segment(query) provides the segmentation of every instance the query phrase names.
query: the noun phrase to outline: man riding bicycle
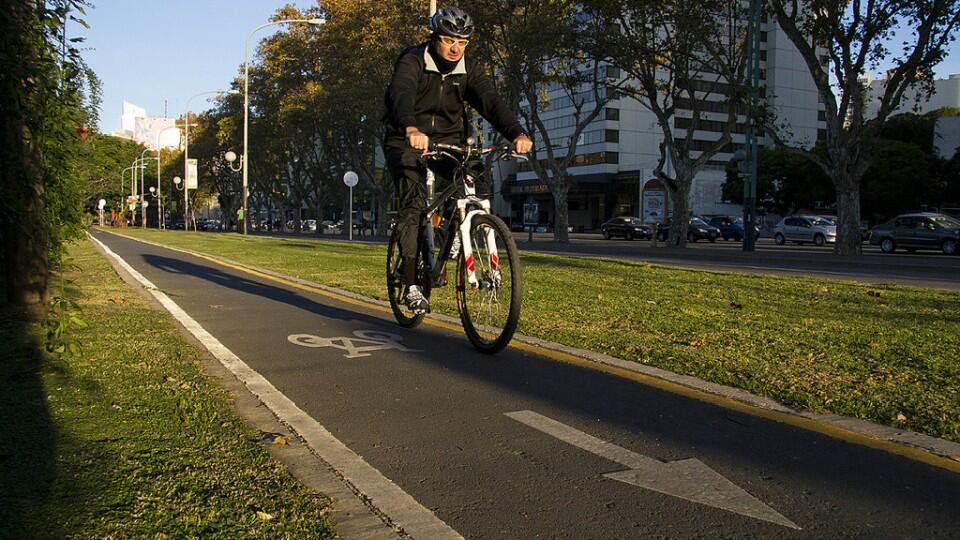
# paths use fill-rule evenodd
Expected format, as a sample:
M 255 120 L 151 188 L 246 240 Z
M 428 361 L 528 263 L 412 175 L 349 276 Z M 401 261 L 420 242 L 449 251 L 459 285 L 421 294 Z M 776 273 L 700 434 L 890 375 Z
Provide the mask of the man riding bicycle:
M 418 226 L 427 203 L 426 168 L 419 158 L 429 147 L 430 142 L 461 145 L 469 132 L 469 124 L 465 109 L 465 102 L 477 110 L 496 130 L 513 143 L 516 153 L 528 153 L 532 148 L 532 141 L 496 91 L 492 82 L 479 67 L 467 61 L 464 52 L 474 29 L 472 18 L 458 7 L 439 8 L 429 21 L 431 35 L 428 41 L 405 49 L 396 62 L 393 75 L 385 96 L 387 113 L 384 149 L 387 165 L 394 180 L 398 201 L 398 224 L 406 305 L 412 312 L 421 313 L 428 311 L 428 301 L 415 281 Z M 437 173 L 444 177 L 448 171 L 440 169 Z

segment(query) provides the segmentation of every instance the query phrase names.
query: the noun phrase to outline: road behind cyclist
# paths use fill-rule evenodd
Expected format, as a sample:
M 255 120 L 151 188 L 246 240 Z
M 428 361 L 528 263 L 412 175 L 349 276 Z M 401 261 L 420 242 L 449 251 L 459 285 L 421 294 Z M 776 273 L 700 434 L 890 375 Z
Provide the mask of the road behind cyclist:
M 417 313 L 428 311 L 428 301 L 415 283 L 418 224 L 427 204 L 426 167 L 418 158 L 434 142 L 463 145 L 470 128 L 465 109 L 466 102 L 480 113 L 502 135 L 513 143 L 517 153 L 528 153 L 533 143 L 520 125 L 516 117 L 496 91 L 492 81 L 463 54 L 475 29 L 471 17 L 458 7 L 445 7 L 437 10 L 429 23 L 431 33 L 429 41 L 406 48 L 395 63 L 394 72 L 385 96 L 387 110 L 384 149 L 387 163 L 394 181 L 398 200 L 398 227 L 407 307 Z M 436 170 L 443 177 L 450 171 Z

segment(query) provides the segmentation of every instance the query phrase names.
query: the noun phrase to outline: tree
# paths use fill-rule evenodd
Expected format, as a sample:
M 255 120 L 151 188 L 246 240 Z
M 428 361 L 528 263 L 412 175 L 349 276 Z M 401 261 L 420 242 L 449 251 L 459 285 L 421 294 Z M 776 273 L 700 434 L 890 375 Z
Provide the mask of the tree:
M 386 3 L 374 0 L 330 0 L 322 3 L 328 17 L 317 45 L 318 66 L 324 91 L 314 112 L 324 131 L 324 174 L 329 175 L 331 185 L 327 193 L 339 193 L 344 202 L 347 191 L 341 180 L 347 169 L 358 173 L 359 185 L 353 191 L 370 190 L 377 202 L 377 214 L 385 217 L 389 202 L 394 199 L 393 179 L 378 166 L 377 156 L 383 142 L 384 93 L 390 79 L 394 63 L 404 48 L 425 39 L 426 3 L 416 0 L 404 0 Z M 388 224 L 384 218 L 377 222 L 378 234 L 385 234 Z M 344 47 L 343 43 L 351 43 L 352 47 Z
M 878 139 L 874 144 L 874 158 L 863 178 L 861 199 L 863 208 L 863 217 L 874 223 L 880 222 L 901 213 L 919 210 L 922 204 L 936 202 L 937 191 L 937 180 L 934 174 L 934 157 L 926 152 L 917 144 L 888 139 Z
M 868 2 L 829 0 L 768 0 L 768 4 L 779 25 L 799 52 L 813 80 L 825 109 L 826 132 L 823 143 L 826 151 L 822 156 L 812 153 L 804 142 L 792 140 L 784 126 L 778 126 L 775 116 L 763 118 L 764 128 L 780 145 L 808 158 L 822 168 L 834 184 L 838 206 L 838 238 L 834 250 L 839 255 L 859 254 L 861 243 L 859 233 L 861 183 L 876 153 L 876 142 L 884 125 L 899 106 L 906 90 L 917 86 L 928 95 L 932 88 L 933 68 L 943 59 L 960 23 L 960 0 L 872 0 Z M 877 99 L 878 113 L 874 118 L 867 118 L 867 90 L 862 78 L 867 71 L 889 66 L 884 88 Z M 911 39 L 904 41 L 898 51 L 893 41 L 897 33 L 909 34 Z
M 76 161 L 79 147 L 96 119 L 95 105 L 99 98 L 97 80 L 83 62 L 73 40 L 68 43 L 64 35 L 66 18 L 78 20 L 71 12 L 83 14 L 84 0 L 49 0 L 42 2 L 12 0 L 0 4 L 0 101 L 0 205 L 0 238 L 3 248 L 6 301 L 25 307 L 29 316 L 42 318 L 47 306 L 49 272 L 60 264 L 63 243 L 82 234 L 82 204 L 85 196 Z
M 635 99 L 656 118 L 662 137 L 659 160 L 654 173 L 668 188 L 673 217 L 668 242 L 685 246 L 690 210 L 688 201 L 694 179 L 719 152 L 732 152 L 732 135 L 744 126 L 738 117 L 746 112 L 746 20 L 738 0 L 704 0 L 696 3 L 683 0 L 596 0 L 590 4 L 606 22 L 610 30 L 597 45 L 596 53 L 625 72 L 631 81 L 621 92 Z M 697 139 L 694 134 L 709 122 L 718 133 L 715 138 Z M 710 120 L 711 113 L 719 113 L 723 120 Z M 690 112 L 677 116 L 678 109 Z
M 574 179 L 569 169 L 576 165 L 578 142 L 587 127 L 600 116 L 606 105 L 616 97 L 621 77 L 609 77 L 607 67 L 590 55 L 584 46 L 596 32 L 603 30 L 596 22 L 582 16 L 577 2 L 565 0 L 497 0 L 477 2 L 472 9 L 477 15 L 478 33 L 485 48 L 480 54 L 488 59 L 510 104 L 516 108 L 535 144 L 535 154 L 530 164 L 538 179 L 549 187 L 554 203 L 555 214 L 553 235 L 556 242 L 568 242 L 568 194 Z M 548 128 L 544 117 L 558 108 L 572 108 L 566 118 L 573 118 L 571 128 L 555 139 L 556 130 Z M 550 99 L 550 90 L 560 91 L 555 102 Z
M 786 215 L 805 209 L 812 209 L 821 204 L 833 205 L 834 195 L 830 181 L 818 167 L 805 158 L 780 149 L 759 148 L 758 157 L 757 200 L 765 212 L 780 215 Z M 743 182 L 735 164 L 731 162 L 727 168 L 727 181 L 723 187 L 723 200 L 739 204 L 743 204 Z

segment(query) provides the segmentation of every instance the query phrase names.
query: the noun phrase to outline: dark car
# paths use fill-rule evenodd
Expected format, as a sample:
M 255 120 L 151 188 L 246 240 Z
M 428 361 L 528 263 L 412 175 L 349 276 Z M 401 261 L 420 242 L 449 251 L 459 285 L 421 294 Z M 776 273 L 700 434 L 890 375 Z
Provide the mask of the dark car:
M 613 237 L 622 237 L 627 240 L 640 239 L 648 239 L 652 236 L 650 227 L 644 224 L 640 218 L 625 216 L 613 218 L 601 225 L 601 231 L 605 239 L 610 239 Z
M 717 228 L 720 232 L 720 237 L 724 240 L 730 240 L 741 241 L 744 236 L 744 230 L 743 219 L 739 217 L 723 215 L 713 215 L 711 216 L 703 216 L 703 218 L 708 224 Z M 754 239 L 759 238 L 760 232 L 758 227 L 754 224 Z
M 948 255 L 956 255 L 960 239 L 960 220 L 944 214 L 926 212 L 899 215 L 886 223 L 874 227 L 870 233 L 870 244 L 879 245 L 883 253 L 892 253 L 899 248 L 905 249 L 910 252 L 921 249 L 939 250 Z
M 709 224 L 698 217 L 691 217 L 689 221 L 687 236 L 687 241 L 692 243 L 704 239 L 714 243 L 720 235 L 720 229 Z M 670 221 L 657 224 L 657 238 L 662 241 L 666 241 L 668 237 L 670 228 Z

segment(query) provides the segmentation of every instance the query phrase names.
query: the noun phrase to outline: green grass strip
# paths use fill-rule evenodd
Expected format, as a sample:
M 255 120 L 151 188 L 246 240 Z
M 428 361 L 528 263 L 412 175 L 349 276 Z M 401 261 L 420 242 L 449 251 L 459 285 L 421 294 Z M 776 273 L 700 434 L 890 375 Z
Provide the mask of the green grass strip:
M 329 501 L 309 492 L 261 447 L 260 436 L 233 413 L 228 393 L 200 371 L 199 351 L 184 340 L 167 313 L 153 308 L 121 280 L 103 257 L 86 241 L 70 246 L 70 261 L 82 270 L 68 272 L 66 293 L 81 305 L 86 328 L 71 329 L 70 334 L 82 343 L 81 355 L 57 359 L 42 353 L 42 328 L 27 324 L 10 308 L 0 309 L 0 337 L 5 345 L 0 355 L 0 421 L 5 429 L 0 442 L 0 538 L 331 538 L 336 536 L 325 516 L 330 510 Z
M 960 293 L 892 285 L 872 285 L 817 277 L 769 276 L 684 269 L 620 260 L 555 256 L 528 252 L 522 255 L 524 287 L 521 333 L 599 352 L 769 396 L 795 408 L 851 416 L 960 442 Z M 242 236 L 237 234 L 123 229 L 124 234 L 215 255 L 381 299 L 386 297 L 384 275 L 385 246 L 338 241 Z M 434 310 L 456 316 L 454 290 L 450 287 L 436 290 L 431 301 Z

